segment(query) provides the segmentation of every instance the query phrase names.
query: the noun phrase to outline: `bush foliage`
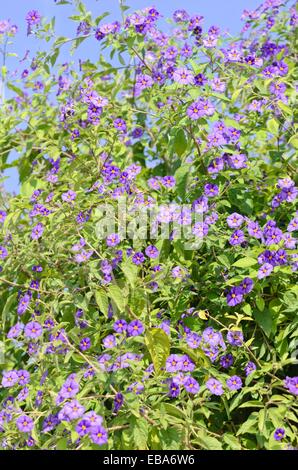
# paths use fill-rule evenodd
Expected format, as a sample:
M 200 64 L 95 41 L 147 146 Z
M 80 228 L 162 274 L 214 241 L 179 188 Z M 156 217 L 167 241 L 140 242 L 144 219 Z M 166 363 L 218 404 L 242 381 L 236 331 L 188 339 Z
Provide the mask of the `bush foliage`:
M 1 170 L 17 165 L 20 179 L 20 194 L 10 197 L 1 210 L 0 282 L 3 344 L 0 425 L 1 448 L 78 449 L 281 449 L 297 446 L 298 375 L 297 370 L 298 329 L 297 244 L 297 136 L 295 122 L 295 29 L 298 20 L 292 1 L 266 0 L 256 11 L 243 12 L 244 27 L 236 39 L 215 26 L 205 30 L 202 17 L 177 10 L 166 28 L 159 28 L 160 13 L 153 7 L 132 14 L 121 4 L 122 22 L 107 23 L 107 12 L 95 19 L 81 1 L 56 1 L 61 16 L 67 3 L 75 4 L 74 37 L 56 37 L 55 24 L 31 10 L 27 16 L 28 34 L 35 36 L 41 50 L 16 75 L 2 66 L 2 97 L 0 138 Z M 6 20 L 0 23 L 0 42 L 3 55 L 13 51 L 13 38 L 18 29 Z M 100 54 L 97 62 L 84 57 L 75 60 L 84 41 Z M 69 63 L 59 64 L 60 50 L 69 47 Z M 113 228 L 108 234 L 104 229 L 108 221 Z

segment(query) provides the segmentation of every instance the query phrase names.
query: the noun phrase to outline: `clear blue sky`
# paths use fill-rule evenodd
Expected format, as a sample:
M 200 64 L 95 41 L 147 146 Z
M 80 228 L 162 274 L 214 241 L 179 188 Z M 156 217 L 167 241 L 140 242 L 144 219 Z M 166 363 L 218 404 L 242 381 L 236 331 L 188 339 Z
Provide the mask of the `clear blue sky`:
M 191 14 L 199 14 L 205 17 L 204 25 L 207 29 L 211 25 L 216 24 L 224 30 L 229 30 L 231 34 L 238 34 L 244 22 L 240 21 L 241 13 L 245 8 L 251 10 L 259 6 L 262 0 L 157 0 L 126 0 L 125 4 L 131 7 L 132 11 L 153 5 L 166 17 L 172 16 L 173 11 L 184 8 Z M 19 29 L 15 38 L 13 50 L 21 59 L 28 48 L 33 53 L 38 45 L 34 38 L 26 35 L 26 28 L 25 15 L 31 9 L 36 9 L 46 18 L 56 17 L 56 27 L 58 35 L 73 37 L 75 33 L 75 24 L 67 18 L 74 13 L 74 7 L 66 5 L 57 6 L 53 0 L 1 0 L 0 19 L 10 19 L 12 23 L 17 24 Z M 107 10 L 112 14 L 106 18 L 107 23 L 120 18 L 119 0 L 85 0 L 85 5 L 96 17 Z M 5 171 L 6 180 L 4 184 L 8 191 L 18 191 L 18 178 L 16 170 L 10 169 Z M 90 42 L 82 47 L 79 51 L 81 59 L 86 55 L 92 59 L 96 57 L 95 43 Z M 15 60 L 10 64 L 14 70 L 17 66 L 21 71 L 24 67 Z M 65 57 L 61 56 L 61 60 L 70 60 L 64 50 Z M 94 43 L 94 50 L 91 49 Z

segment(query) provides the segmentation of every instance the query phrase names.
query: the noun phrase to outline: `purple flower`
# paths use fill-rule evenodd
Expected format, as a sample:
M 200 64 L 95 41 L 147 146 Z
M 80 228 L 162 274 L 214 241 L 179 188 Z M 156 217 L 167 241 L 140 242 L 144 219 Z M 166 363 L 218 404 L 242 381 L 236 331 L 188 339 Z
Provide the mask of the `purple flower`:
M 294 217 L 290 222 L 287 227 L 288 232 L 298 231 L 298 217 Z
M 167 359 L 166 362 L 166 371 L 169 372 L 176 372 L 181 370 L 182 364 L 181 356 L 175 354 L 171 354 Z
M 76 431 L 81 437 L 89 433 L 91 429 L 91 425 L 90 421 L 86 419 L 81 419 L 77 424 L 75 429 Z
M 188 345 L 191 349 L 197 349 L 199 346 L 202 338 L 197 334 L 193 332 L 191 333 L 189 333 L 186 337 L 186 341 Z
M 201 73 L 197 74 L 194 78 L 194 82 L 196 86 L 204 86 L 208 81 L 206 77 Z
M 187 274 L 187 273 L 186 269 L 179 266 L 177 266 L 173 268 L 171 272 L 172 273 L 172 277 L 176 279 L 184 279 Z
M 258 279 L 263 279 L 264 277 L 268 277 L 271 273 L 272 272 L 274 267 L 273 268 L 272 264 L 266 263 L 262 265 L 258 272 Z
M 207 169 L 208 171 L 208 173 L 213 174 L 219 173 L 224 167 L 224 162 L 223 158 L 215 158 L 215 159 L 211 161 Z
M 291 233 L 285 233 L 284 236 L 284 244 L 285 248 L 290 249 L 295 249 L 296 247 L 297 239 L 292 237 Z
M 189 15 L 186 10 L 182 9 L 183 10 L 176 10 L 173 14 L 173 18 L 176 23 L 178 23 L 186 21 L 189 19 Z
M 137 77 L 136 83 L 136 87 L 141 90 L 148 88 L 150 88 L 153 84 L 153 80 L 151 76 L 144 74 L 139 74 Z
M 281 196 L 282 200 L 286 200 L 288 202 L 293 202 L 296 200 L 298 193 L 298 189 L 294 186 L 289 188 L 281 190 Z
M 127 322 L 125 320 L 121 319 L 117 320 L 116 320 L 113 326 L 115 332 L 120 333 L 124 333 L 127 329 Z
M 272 229 L 265 232 L 264 231 L 265 237 L 265 242 L 266 246 L 269 246 L 273 244 L 277 244 L 282 240 L 283 236 L 283 234 L 281 230 L 275 227 L 272 228 Z
M 228 353 L 230 354 L 228 354 L 221 356 L 220 361 L 220 365 L 224 368 L 228 368 L 233 365 L 234 361 L 232 354 Z
M 178 54 L 178 50 L 175 46 L 171 46 L 167 48 L 165 52 L 165 58 L 168 59 L 174 59 Z
M 103 426 L 99 425 L 95 425 L 97 426 L 92 426 L 90 432 L 90 438 L 92 442 L 98 445 L 103 445 L 107 443 L 108 441 L 108 435 L 106 430 Z
M 42 235 L 44 230 L 44 227 L 42 223 L 39 223 L 32 229 L 31 238 L 35 240 L 39 239 Z
M 22 432 L 28 432 L 32 431 L 33 427 L 34 427 L 34 423 L 31 417 L 30 417 L 26 415 L 21 415 L 16 421 L 17 428 Z
M 185 67 L 181 67 L 176 69 L 173 74 L 173 80 L 178 83 L 184 85 L 192 84 L 194 80 L 194 76 L 193 76 L 192 72 Z
M 240 287 L 242 290 L 243 294 L 247 294 L 253 290 L 254 284 L 251 278 L 246 278 L 241 282 Z
M 112 247 L 118 245 L 120 242 L 121 241 L 119 235 L 115 233 L 111 234 L 106 238 L 106 240 L 107 246 Z
M 176 181 L 174 177 L 169 175 L 170 176 L 166 176 L 161 179 L 161 183 L 167 188 L 171 188 L 175 186 L 176 182 Z
M 207 211 L 208 211 L 208 199 L 206 196 L 202 196 L 192 202 L 192 207 L 195 213 L 203 213 Z
M 124 402 L 124 398 L 122 394 L 123 393 L 118 392 L 115 396 L 114 401 L 114 413 L 117 413 L 122 406 Z
M 141 383 L 137 382 L 133 382 L 127 389 L 127 391 L 135 393 L 137 395 L 141 394 L 143 392 L 144 388 L 144 387 Z
M 24 401 L 28 398 L 29 394 L 29 389 L 28 387 L 24 387 L 19 393 L 16 397 L 16 400 L 19 401 Z
M 229 227 L 232 228 L 237 228 L 241 226 L 244 220 L 244 217 L 241 215 L 237 213 L 232 213 L 232 214 L 228 216 L 226 220 Z
M 274 439 L 277 441 L 279 441 L 283 439 L 285 435 L 285 429 L 283 428 L 277 428 L 274 433 Z
M 191 57 L 191 56 L 193 52 L 192 47 L 186 43 L 185 43 L 183 47 L 181 48 L 180 53 L 182 57 Z
M 60 424 L 59 423 L 59 420 L 57 416 L 58 415 L 51 414 L 44 419 L 42 426 L 42 432 L 46 433 L 54 429 L 56 425 Z
M 114 335 L 109 335 L 105 337 L 102 342 L 104 347 L 107 348 L 114 348 L 116 345 L 116 339 Z
M 80 341 L 79 346 L 79 347 L 81 351 L 85 351 L 89 349 L 91 346 L 91 341 L 89 337 L 85 337 L 87 338 L 84 338 Z
M 225 91 L 227 85 L 218 78 L 214 78 L 211 82 L 211 86 L 214 91 L 219 92 L 221 93 Z
M 278 179 L 277 187 L 278 186 L 280 188 L 287 189 L 293 187 L 295 184 L 293 180 L 291 178 L 287 177 L 286 178 L 280 179 Z
M 59 419 L 64 420 L 74 420 L 79 418 L 83 415 L 85 410 L 83 406 L 76 400 L 72 400 L 64 405 L 64 406 L 58 415 Z
M 169 383 L 169 396 L 173 398 L 176 398 L 180 393 L 180 386 L 178 382 L 176 380 L 172 379 Z
M 68 192 L 63 193 L 61 197 L 64 202 L 72 202 L 76 197 L 76 193 L 74 191 L 70 190 L 66 191 Z
M 28 384 L 30 381 L 30 373 L 26 370 L 20 370 L 17 372 L 18 376 L 18 384 L 22 386 Z
M 213 184 L 206 184 L 204 188 L 205 195 L 208 197 L 214 197 L 218 195 L 219 193 L 219 189 L 217 185 Z
M 99 41 L 101 41 L 105 36 L 105 35 L 101 30 L 101 28 L 97 28 L 95 32 L 95 38 Z
M 284 381 L 284 385 L 289 391 L 291 393 L 298 396 L 298 376 L 294 377 L 286 377 L 286 379 Z
M 187 114 L 192 120 L 196 120 L 202 117 L 207 116 L 211 116 L 215 113 L 215 109 L 213 105 L 210 101 L 201 99 L 202 100 L 195 102 L 188 107 L 187 110 Z
M 211 346 L 216 346 L 220 343 L 222 338 L 220 333 L 216 332 L 212 327 L 209 327 L 205 329 L 202 334 L 202 338 L 205 342 Z
M 230 306 L 234 306 L 242 302 L 243 300 L 243 294 L 242 290 L 240 286 L 234 286 L 236 287 L 232 287 L 230 291 L 227 295 L 227 304 Z
M 154 259 L 158 257 L 159 255 L 159 250 L 153 245 L 148 245 L 150 246 L 146 247 L 145 252 L 148 257 Z
M 8 371 L 3 371 L 3 375 L 1 385 L 8 388 L 15 385 L 18 381 L 19 379 L 18 374 L 15 370 L 12 370 Z
M 227 333 L 227 341 L 233 346 L 242 346 L 243 342 L 244 339 L 243 334 L 240 330 L 232 330 Z
M 239 390 L 241 387 L 242 389 L 242 381 L 240 377 L 236 375 L 235 375 L 227 379 L 226 383 L 229 389 L 232 390 Z
M 204 347 L 203 349 L 207 357 L 209 357 L 212 363 L 214 363 L 218 357 L 219 351 L 218 347 L 210 347 L 210 349 L 208 349 Z
M 250 361 L 248 361 L 248 362 L 244 368 L 246 376 L 248 376 L 248 375 L 253 373 L 257 368 L 257 367 L 254 362 Z
M 81 263 L 86 261 L 93 255 L 93 251 L 92 250 L 87 252 L 88 251 L 82 250 L 81 253 L 80 253 L 75 256 L 75 260 L 77 263 Z
M 73 398 L 79 391 L 79 384 L 73 379 L 68 379 L 63 385 L 60 390 L 59 394 L 58 395 L 60 399 L 60 396 L 63 400 L 69 398 Z
M 142 252 L 138 252 L 134 254 L 132 258 L 132 262 L 137 265 L 138 265 L 142 264 L 145 260 L 145 257 Z
M 18 337 L 22 332 L 24 328 L 24 324 L 20 322 L 17 323 L 11 327 L 7 335 L 7 339 L 8 337 L 9 339 Z
M 239 169 L 246 168 L 247 166 L 246 164 L 247 158 L 245 155 L 241 154 L 236 154 L 234 155 L 229 155 L 228 160 L 228 162 L 231 168 L 235 169 Z
M 211 393 L 211 394 L 219 396 L 223 394 L 224 393 L 223 388 L 221 382 L 216 379 L 212 378 L 210 378 L 206 383 L 207 390 L 208 389 Z
M 281 265 L 287 264 L 287 254 L 285 250 L 284 249 L 280 249 L 276 251 L 274 256 L 274 260 L 276 264 Z
M 199 392 L 200 388 L 199 384 L 198 383 L 195 379 L 190 376 L 188 376 L 184 381 L 183 385 L 184 385 L 185 390 L 190 393 L 195 394 Z
M 0 223 L 4 223 L 4 222 L 6 218 L 7 214 L 6 212 L 1 210 L 0 213 Z
M 229 240 L 229 243 L 233 246 L 242 244 L 245 240 L 244 232 L 241 230 L 237 230 L 235 231 L 234 231 Z
M 144 331 L 144 327 L 140 320 L 134 320 L 128 324 L 127 330 L 128 336 L 137 336 L 143 333 Z
M 185 353 L 180 359 L 181 362 L 180 363 L 181 370 L 185 372 L 188 371 L 190 372 L 194 370 L 195 369 L 195 365 Z
M 287 88 L 285 84 L 282 82 L 275 82 L 275 81 L 271 83 L 269 87 L 270 91 L 279 98 L 283 95 Z
M 43 330 L 41 324 L 35 321 L 30 321 L 25 327 L 24 332 L 24 336 L 28 338 L 37 338 L 42 335 Z
M 27 13 L 26 18 L 25 18 L 28 25 L 29 26 L 31 26 L 39 24 L 41 20 L 41 16 L 39 12 L 36 10 L 32 10 Z
M 260 228 L 258 222 L 248 221 L 247 226 L 248 234 L 253 237 L 258 239 L 262 238 L 262 232 Z
M 119 118 L 116 118 L 113 123 L 115 128 L 121 132 L 121 133 L 125 133 L 127 129 L 126 123 L 123 119 Z
M 96 414 L 95 411 L 92 410 L 84 415 L 85 418 L 90 422 L 92 426 L 98 426 L 102 424 L 103 420 L 102 416 Z

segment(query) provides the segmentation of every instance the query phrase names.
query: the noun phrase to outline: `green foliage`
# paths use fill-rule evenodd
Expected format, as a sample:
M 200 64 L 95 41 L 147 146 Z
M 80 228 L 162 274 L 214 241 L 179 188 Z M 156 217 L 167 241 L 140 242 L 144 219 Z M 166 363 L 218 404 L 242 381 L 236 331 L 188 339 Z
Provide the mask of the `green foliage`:
M 75 37 L 56 36 L 54 20 L 33 26 L 35 39 L 47 49 L 36 54 L 27 78 L 19 78 L 3 66 L 1 76 L 9 95 L 1 104 L 0 151 L 1 172 L 14 166 L 19 170 L 20 194 L 1 197 L 0 240 L 1 271 L 0 275 L 1 339 L 5 356 L 0 364 L 2 384 L 0 388 L 0 447 L 26 449 L 31 436 L 37 449 L 240 450 L 263 449 L 276 450 L 298 445 L 297 392 L 287 381 L 297 375 L 298 323 L 297 238 L 297 127 L 295 123 L 295 48 L 293 36 L 293 12 L 286 1 L 278 11 L 262 7 L 259 18 L 247 21 L 247 31 L 238 39 L 221 36 L 213 47 L 207 46 L 208 35 L 191 29 L 188 21 L 178 23 L 182 36 L 169 33 L 168 39 L 157 29 L 142 31 L 126 18 L 130 9 L 121 3 L 122 25 L 104 23 L 106 11 L 94 19 L 82 1 L 59 1 L 56 5 L 73 4 L 76 10 L 70 19 L 79 30 Z M 79 437 L 81 416 L 67 420 L 62 411 L 73 398 L 100 417 L 109 438 L 100 444 L 88 434 Z M 82 43 L 98 50 L 98 62 L 76 60 Z M 10 387 L 4 375 L 11 370 L 30 372 L 29 384 L 17 381 Z M 170 63 L 176 71 L 185 68 L 193 75 L 189 83 L 171 77 Z M 25 434 L 16 423 L 21 414 L 33 419 L 34 427 Z M 263 71 L 276 62 L 286 70 L 268 78 Z M 279 240 L 269 239 L 267 230 L 271 223 L 283 232 Z M 79 386 L 73 395 L 61 395 L 72 378 Z M 192 116 L 189 109 L 195 102 L 204 109 L 198 120 Z M 57 414 L 60 421 L 44 431 L 45 418 Z M 69 48 L 69 65 L 59 63 L 61 48 Z M 268 276 L 259 274 L 265 257 L 273 266 Z M 12 47 L 13 33 L 0 34 L 0 43 Z M 33 320 L 43 329 L 38 337 L 27 330 Z M 227 224 L 227 218 L 237 212 L 241 217 L 239 225 Z M 234 230 L 243 230 L 244 242 L 233 243 Z M 218 380 L 223 393 L 215 393 L 208 380 Z M 276 428 L 283 428 L 286 436 L 280 441 L 273 438 Z M 192 45 L 189 57 L 180 53 L 186 41 Z M 240 300 L 230 301 L 229 295 L 240 286 Z M 170 45 L 180 52 L 173 59 L 166 58 Z M 235 376 L 242 380 L 239 389 L 227 384 Z M 7 420 L 7 397 L 15 398 Z M 120 233 L 119 239 L 107 239 L 106 226 L 112 234 Z M 256 221 L 262 234 L 247 230 Z M 265 23 L 274 13 L 275 23 L 270 30 Z M 201 87 L 193 76 L 200 74 L 206 79 Z M 235 47 L 241 52 L 237 61 L 230 57 Z M 240 332 L 244 340 L 231 340 L 232 333 Z M 21 333 L 14 335 L 13 328 L 21 322 Z M 152 218 L 144 219 L 149 207 Z M 43 233 L 34 236 L 37 225 Z M 188 216 L 195 224 L 188 228 Z M 160 83 L 155 72 L 162 71 Z

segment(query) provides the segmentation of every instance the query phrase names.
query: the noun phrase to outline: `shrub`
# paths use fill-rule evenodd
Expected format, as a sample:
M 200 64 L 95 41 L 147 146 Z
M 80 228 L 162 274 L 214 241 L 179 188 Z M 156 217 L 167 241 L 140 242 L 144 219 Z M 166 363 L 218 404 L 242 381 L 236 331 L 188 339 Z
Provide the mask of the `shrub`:
M 20 194 L 9 197 L 8 206 L 1 211 L 1 293 L 3 348 L 0 424 L 2 448 L 85 449 L 281 449 L 297 445 L 297 306 L 297 211 L 295 107 L 295 55 L 293 30 L 297 24 L 297 14 L 287 1 L 267 0 L 255 11 L 242 14 L 245 23 L 239 38 L 231 38 L 214 26 L 203 32 L 203 19 L 181 10 L 174 12 L 169 32 L 158 29 L 159 12 L 151 7 L 130 15 L 122 5 L 122 22 L 105 23 L 106 13 L 94 19 L 81 2 L 76 0 L 77 14 L 71 17 L 77 31 L 73 38 L 55 37 L 54 21 L 49 22 L 36 11 L 27 14 L 28 33 L 47 43 L 46 51 L 37 53 L 29 66 L 17 76 L 2 67 L 2 84 L 11 94 L 2 102 L 0 135 L 2 170 L 10 166 L 7 159 L 13 150 L 20 177 Z M 98 62 L 77 59 L 77 50 L 84 40 L 100 53 Z M 16 33 L 16 27 L 5 21 L 0 22 L 0 40 L 7 45 Z M 66 64 L 58 64 L 60 49 L 69 45 L 74 58 Z

